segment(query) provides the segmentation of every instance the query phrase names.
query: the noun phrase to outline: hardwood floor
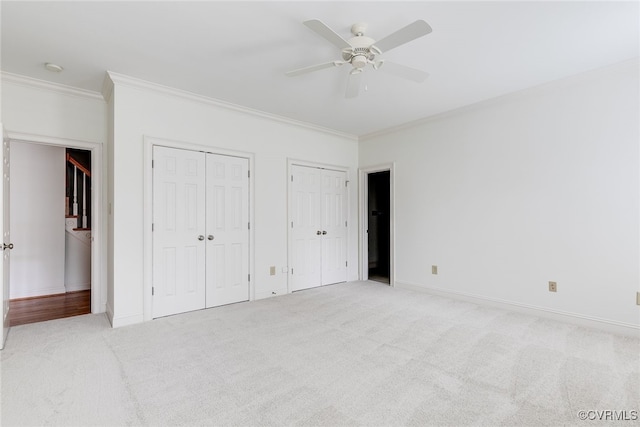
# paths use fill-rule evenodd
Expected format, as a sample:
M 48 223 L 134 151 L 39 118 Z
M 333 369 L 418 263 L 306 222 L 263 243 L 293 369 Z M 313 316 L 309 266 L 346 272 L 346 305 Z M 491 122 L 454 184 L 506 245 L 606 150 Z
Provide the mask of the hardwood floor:
M 14 326 L 86 314 L 91 313 L 91 291 L 87 290 L 55 295 L 10 300 L 10 326 Z

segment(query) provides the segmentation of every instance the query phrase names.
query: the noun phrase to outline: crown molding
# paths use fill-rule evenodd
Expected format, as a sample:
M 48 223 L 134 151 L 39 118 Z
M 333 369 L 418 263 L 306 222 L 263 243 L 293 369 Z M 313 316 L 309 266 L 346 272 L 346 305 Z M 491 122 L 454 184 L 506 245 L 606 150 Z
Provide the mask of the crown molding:
M 352 140 L 357 142 L 359 136 L 342 132 L 306 122 L 296 120 L 231 103 L 201 95 L 191 92 L 162 85 L 109 71 L 107 71 L 107 77 L 104 79 L 112 82 L 103 84 L 103 96 L 106 92 L 110 96 L 114 86 L 121 85 L 139 89 L 143 89 L 209 105 L 258 117 L 274 121 L 336 136 Z M 109 90 L 109 84 L 113 87 Z
M 607 74 L 613 70 L 636 70 L 640 65 L 640 57 L 635 57 L 630 59 L 583 72 L 547 82 L 527 88 L 495 97 L 483 100 L 439 113 L 369 133 L 360 136 L 359 141 L 361 142 L 382 136 L 414 128 L 432 122 L 470 112 L 485 108 L 491 106 L 524 98 L 528 96 L 559 88 L 566 87 L 578 82 L 588 82 Z
M 110 73 L 106 71 L 101 90 L 101 94 L 102 94 L 104 100 L 108 103 L 110 103 L 113 94 L 114 84 L 109 74 Z
M 87 99 L 104 101 L 102 95 L 98 92 L 83 89 L 33 78 L 4 71 L 0 71 L 0 76 L 3 83 L 10 83 L 26 87 L 46 90 L 69 96 L 73 96 Z

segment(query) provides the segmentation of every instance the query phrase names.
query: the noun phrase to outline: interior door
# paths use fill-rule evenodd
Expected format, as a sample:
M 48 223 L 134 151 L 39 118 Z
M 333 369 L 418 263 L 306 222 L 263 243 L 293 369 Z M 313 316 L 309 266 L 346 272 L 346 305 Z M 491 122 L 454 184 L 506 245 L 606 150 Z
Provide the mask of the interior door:
M 207 232 L 206 255 L 206 307 L 212 307 L 249 300 L 249 161 L 245 158 L 212 154 L 206 154 L 206 224 Z
M 322 253 L 321 257 L 322 271 L 322 285 L 337 283 L 346 281 L 347 271 L 346 239 L 347 235 L 346 208 L 346 175 L 345 171 L 322 170 Z
M 301 290 L 322 285 L 321 255 L 322 257 L 321 235 L 322 231 L 321 216 L 321 169 L 293 165 L 291 173 L 292 204 L 291 220 L 291 246 L 292 256 L 291 269 L 292 291 Z
M 153 311 L 153 318 L 205 308 L 205 174 L 205 154 L 200 152 L 155 146 L 153 150 Z
M 346 172 L 340 171 L 293 165 L 291 180 L 291 235 L 291 290 L 293 291 L 346 281 L 347 273 L 346 238 L 347 234 L 346 209 Z
M 2 243 L 3 253 L 3 261 L 0 268 L 0 273 L 2 277 L 3 298 L 2 302 L 3 310 L 3 331 L 2 340 L 0 343 L 0 349 L 4 348 L 9 329 L 10 313 L 10 285 L 9 276 L 10 252 L 13 247 L 10 238 L 9 196 L 10 180 L 10 161 L 9 140 L 3 137 L 2 163 L 3 167 L 3 184 L 0 188 L 3 203 L 1 213 L 0 225 L 2 226 L 2 233 L 3 239 Z M 0 135 L 3 135 L 2 127 L 0 124 Z

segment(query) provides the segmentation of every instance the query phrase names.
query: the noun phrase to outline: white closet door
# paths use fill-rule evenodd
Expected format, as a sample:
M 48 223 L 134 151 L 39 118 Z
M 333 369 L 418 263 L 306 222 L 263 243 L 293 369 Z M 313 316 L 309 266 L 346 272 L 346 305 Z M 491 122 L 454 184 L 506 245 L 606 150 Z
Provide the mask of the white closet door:
M 156 146 L 153 150 L 154 165 L 153 174 L 153 318 L 205 308 L 205 157 L 204 153 Z
M 292 237 L 290 241 L 291 249 L 291 287 L 293 291 L 346 281 L 347 273 L 346 258 L 346 238 L 347 234 L 346 211 L 346 172 L 294 165 L 292 169 L 291 216 L 292 220 L 291 229 Z
M 206 154 L 207 175 L 206 201 L 207 246 L 206 297 L 206 307 L 212 307 L 249 300 L 249 194 L 248 159 L 222 155 Z
M 346 173 L 342 171 L 322 170 L 322 177 L 322 285 L 337 283 L 346 281 L 347 271 L 346 239 L 347 235 L 346 210 Z
M 292 291 L 314 287 L 322 285 L 321 256 L 322 249 L 321 198 L 321 169 L 293 165 L 292 170 L 292 193 L 291 216 L 292 220 L 291 229 L 292 236 L 291 241 L 292 260 L 291 269 Z

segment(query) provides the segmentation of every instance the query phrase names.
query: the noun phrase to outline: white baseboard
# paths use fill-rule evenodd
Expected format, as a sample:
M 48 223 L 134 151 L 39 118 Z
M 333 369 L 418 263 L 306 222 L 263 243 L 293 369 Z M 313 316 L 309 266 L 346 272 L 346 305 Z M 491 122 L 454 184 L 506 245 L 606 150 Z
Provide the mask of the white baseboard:
M 112 327 L 113 327 L 113 320 L 114 316 L 112 307 L 107 303 L 105 303 L 105 313 Z
M 51 287 L 47 288 L 36 288 L 15 290 L 17 292 L 11 292 L 10 299 L 26 298 L 33 297 L 49 295 L 63 294 L 66 293 L 66 290 L 64 286 Z M 14 291 L 12 287 L 10 291 Z
M 73 292 L 86 290 L 90 290 L 91 288 L 91 283 L 81 283 L 79 284 L 65 284 L 66 293 L 67 292 Z
M 143 314 L 139 314 L 119 317 L 114 317 L 112 312 L 110 313 L 108 312 L 111 322 L 112 327 L 115 328 L 127 326 L 144 322 Z
M 528 314 L 559 321 L 567 322 L 575 325 L 589 327 L 603 330 L 607 332 L 629 336 L 640 337 L 640 325 L 622 322 L 556 310 L 504 300 L 468 293 L 448 290 L 424 285 L 395 280 L 395 287 L 442 296 L 495 307 L 499 308 Z
M 278 296 L 285 295 L 287 294 L 287 290 L 286 287 L 281 289 L 271 290 L 264 292 L 256 292 L 255 297 L 254 299 L 257 300 L 269 298 Z

